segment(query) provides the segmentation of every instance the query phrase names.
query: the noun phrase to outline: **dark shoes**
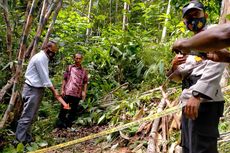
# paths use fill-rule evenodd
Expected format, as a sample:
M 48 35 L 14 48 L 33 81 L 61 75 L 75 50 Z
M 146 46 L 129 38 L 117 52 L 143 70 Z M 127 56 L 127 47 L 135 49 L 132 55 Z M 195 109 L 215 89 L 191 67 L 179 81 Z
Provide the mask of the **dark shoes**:
M 72 127 L 72 123 L 70 122 L 64 122 L 60 120 L 59 119 L 56 123 L 56 128 L 60 129 L 64 129 L 71 128 Z

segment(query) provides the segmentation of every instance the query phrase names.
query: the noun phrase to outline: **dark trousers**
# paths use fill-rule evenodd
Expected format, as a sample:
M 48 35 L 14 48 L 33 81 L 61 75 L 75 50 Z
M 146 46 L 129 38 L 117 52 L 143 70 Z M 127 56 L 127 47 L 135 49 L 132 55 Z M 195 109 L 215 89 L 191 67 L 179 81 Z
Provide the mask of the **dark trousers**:
M 73 123 L 73 122 L 78 114 L 82 111 L 82 107 L 79 106 L 79 103 L 81 99 L 76 97 L 66 95 L 66 96 L 63 97 L 64 101 L 70 105 L 71 109 L 69 110 L 63 109 L 63 106 L 61 106 L 60 112 L 58 116 L 57 127 L 60 128 L 64 128 L 71 127 Z
M 219 136 L 218 126 L 220 117 L 222 116 L 224 107 L 224 102 L 209 102 L 205 103 L 201 103 L 199 110 L 198 118 L 194 120 L 190 119 L 187 119 L 183 113 L 182 116 L 182 123 L 181 121 L 182 132 L 181 137 L 182 135 L 182 140 L 181 144 L 183 151 L 181 152 L 186 153 L 218 153 L 217 146 L 217 139 Z

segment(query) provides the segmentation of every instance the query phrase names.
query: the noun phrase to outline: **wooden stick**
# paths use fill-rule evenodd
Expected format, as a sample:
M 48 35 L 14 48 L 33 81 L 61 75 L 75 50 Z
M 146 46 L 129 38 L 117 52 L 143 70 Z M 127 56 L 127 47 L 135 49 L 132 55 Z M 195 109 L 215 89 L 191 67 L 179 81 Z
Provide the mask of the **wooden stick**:
M 163 148 L 162 152 L 165 153 L 167 152 L 167 144 L 166 146 L 167 136 L 166 138 L 167 133 L 166 130 L 167 132 L 166 127 L 167 129 L 166 123 L 166 119 L 167 115 L 166 117 L 162 117 L 162 132 L 163 144 Z
M 103 99 L 103 101 L 106 101 L 107 97 L 109 96 L 121 88 L 128 85 L 130 83 L 127 82 L 119 86 L 107 94 Z
M 159 119 L 154 120 L 154 122 L 153 122 L 151 131 L 149 137 L 148 145 L 147 149 L 147 153 L 155 153 L 157 150 L 157 132 L 160 121 L 160 117 Z M 158 106 L 157 113 L 162 112 L 160 111 L 164 111 L 163 110 L 166 105 L 166 101 L 164 97 L 161 100 L 161 101 Z M 162 86 L 161 85 L 160 90 L 163 90 Z

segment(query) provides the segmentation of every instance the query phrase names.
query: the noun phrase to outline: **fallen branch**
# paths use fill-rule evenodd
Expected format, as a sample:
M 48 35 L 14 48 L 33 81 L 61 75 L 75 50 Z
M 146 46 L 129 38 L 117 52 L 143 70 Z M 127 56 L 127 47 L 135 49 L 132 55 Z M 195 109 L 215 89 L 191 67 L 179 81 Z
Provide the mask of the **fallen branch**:
M 123 84 L 113 90 L 106 95 L 103 99 L 103 101 L 107 101 L 105 100 L 112 94 L 121 88 L 128 85 L 130 83 L 127 82 Z
M 162 136 L 163 144 L 163 148 L 162 152 L 165 153 L 167 152 L 167 144 L 166 146 L 167 138 L 167 127 L 168 129 L 167 124 L 167 120 L 166 122 L 167 117 L 163 117 L 162 120 Z
M 141 93 L 141 96 L 153 93 L 154 92 L 160 90 L 160 87 L 158 87 L 153 89 L 152 89 L 145 92 Z
M 150 133 L 149 138 L 147 150 L 147 153 L 153 153 L 157 152 L 157 135 L 158 127 L 160 122 L 160 118 L 159 118 L 155 120 L 154 121 L 152 125 L 152 128 Z M 160 111 L 164 111 L 163 110 L 166 105 L 166 101 L 165 98 L 162 98 L 161 101 L 158 106 L 157 113 L 162 112 Z M 160 90 L 163 90 L 162 86 L 161 88 L 160 86 Z

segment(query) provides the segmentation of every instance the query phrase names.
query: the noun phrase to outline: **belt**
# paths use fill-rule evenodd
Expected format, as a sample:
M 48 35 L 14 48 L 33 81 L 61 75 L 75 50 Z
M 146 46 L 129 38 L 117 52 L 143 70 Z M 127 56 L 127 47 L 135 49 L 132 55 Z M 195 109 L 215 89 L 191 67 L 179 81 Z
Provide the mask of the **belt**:
M 31 88 L 40 89 L 44 89 L 44 87 L 36 87 L 32 86 L 25 82 L 25 85 L 29 86 Z

